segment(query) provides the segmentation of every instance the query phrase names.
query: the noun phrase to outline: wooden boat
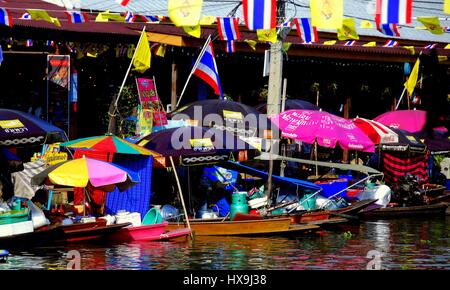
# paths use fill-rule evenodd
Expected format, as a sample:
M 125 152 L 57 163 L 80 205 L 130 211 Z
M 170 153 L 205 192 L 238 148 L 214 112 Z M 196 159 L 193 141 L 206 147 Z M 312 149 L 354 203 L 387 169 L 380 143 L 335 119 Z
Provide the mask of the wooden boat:
M 62 238 L 62 233 L 59 228 L 59 226 L 46 226 L 32 232 L 10 236 L 0 237 L 0 247 L 11 249 L 13 248 L 17 249 L 34 247 L 48 244 L 58 239 Z
M 135 227 L 129 227 L 123 228 L 116 232 L 108 236 L 108 240 L 116 242 L 148 241 L 157 241 L 174 239 L 183 237 L 187 237 L 192 232 L 189 228 L 184 228 L 171 231 L 167 231 L 166 228 L 169 222 L 164 222 L 158 224 L 137 226 Z
M 124 223 L 120 224 L 106 225 L 106 220 L 99 219 L 98 221 L 89 223 L 82 223 L 70 225 L 63 225 L 57 228 L 61 233 L 59 238 L 54 242 L 72 242 L 89 241 L 104 238 L 113 233 L 127 226 L 131 225 L 131 223 Z
M 364 210 L 360 215 L 363 219 L 374 218 L 396 218 L 412 216 L 426 216 L 441 215 L 445 215 L 448 205 L 447 203 L 436 203 L 438 204 L 423 205 L 415 206 L 397 207 L 393 207 L 379 208 L 371 210 Z
M 271 235 L 289 235 L 310 232 L 319 229 L 319 226 L 313 225 L 291 225 L 290 218 L 274 218 L 272 219 L 235 220 L 232 221 L 220 219 L 194 219 L 189 221 L 192 230 L 195 236 L 253 236 L 264 235 L 262 236 Z M 167 227 L 168 230 L 173 230 L 183 228 L 187 226 L 184 222 L 182 223 L 170 223 Z

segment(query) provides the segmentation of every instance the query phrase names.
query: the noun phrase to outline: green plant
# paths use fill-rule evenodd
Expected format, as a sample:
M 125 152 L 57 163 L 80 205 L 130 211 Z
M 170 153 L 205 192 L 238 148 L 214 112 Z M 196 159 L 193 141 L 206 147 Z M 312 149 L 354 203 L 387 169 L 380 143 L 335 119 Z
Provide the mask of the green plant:
M 344 231 L 343 235 L 345 239 L 351 239 L 352 237 L 352 233 L 349 231 L 345 232 Z

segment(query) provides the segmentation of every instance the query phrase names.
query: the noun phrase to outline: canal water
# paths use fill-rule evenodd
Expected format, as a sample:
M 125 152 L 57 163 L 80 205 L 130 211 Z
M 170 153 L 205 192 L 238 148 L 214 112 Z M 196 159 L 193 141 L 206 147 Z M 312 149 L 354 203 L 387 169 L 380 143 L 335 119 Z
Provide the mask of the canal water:
M 450 269 L 450 216 L 438 218 L 422 218 L 368 221 L 338 229 L 322 231 L 314 235 L 290 238 L 278 237 L 259 237 L 255 238 L 229 237 L 197 237 L 196 241 L 178 242 L 155 242 L 108 245 L 99 243 L 75 244 L 57 247 L 41 247 L 24 251 L 12 251 L 7 263 L 0 264 L 0 270 L 9 269 L 67 269 L 67 251 L 78 250 L 81 256 L 80 269 L 169 269 L 178 270 L 201 269 L 253 270 L 280 269 L 298 270 L 307 269 L 362 270 L 370 267 L 401 270 L 410 269 Z

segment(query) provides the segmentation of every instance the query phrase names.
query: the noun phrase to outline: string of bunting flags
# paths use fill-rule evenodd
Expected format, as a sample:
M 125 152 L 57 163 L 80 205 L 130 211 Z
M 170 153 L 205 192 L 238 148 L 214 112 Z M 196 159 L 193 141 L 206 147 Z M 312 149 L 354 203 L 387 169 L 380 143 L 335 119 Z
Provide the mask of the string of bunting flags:
M 327 1 L 323 0 L 310 0 L 310 6 L 311 18 L 294 18 L 286 19 L 277 24 L 277 9 L 276 0 L 242 0 L 244 20 L 234 17 L 220 17 L 201 15 L 203 0 L 192 0 L 187 7 L 182 1 L 168 0 L 168 17 L 156 15 L 145 15 L 129 11 L 124 13 L 96 12 L 97 13 L 73 10 L 56 10 L 64 13 L 68 19 L 59 19 L 50 15 L 51 10 L 0 7 L 0 25 L 13 27 L 15 19 L 26 20 L 45 21 L 61 28 L 61 21 L 71 25 L 96 22 L 133 23 L 144 23 L 157 24 L 161 22 L 172 23 L 176 26 L 182 28 L 188 34 L 195 37 L 200 37 L 201 25 L 216 25 L 220 40 L 226 41 L 226 51 L 232 53 L 236 51 L 236 42 L 241 41 L 240 28 L 244 25 L 249 31 L 256 31 L 257 39 L 263 42 L 275 42 L 278 36 L 277 29 L 288 27 L 295 29 L 299 38 L 299 43 L 304 45 L 311 44 L 357 46 L 359 39 L 354 18 L 344 18 L 343 7 L 344 0 Z M 412 17 L 412 0 L 393 1 L 385 0 L 376 0 L 376 8 L 374 23 L 369 20 L 361 20 L 359 29 L 375 29 L 382 34 L 391 37 L 401 37 L 401 27 L 410 26 L 414 18 L 424 26 L 414 28 L 427 30 L 433 34 L 438 35 L 450 32 L 450 27 L 441 25 L 440 20 L 449 21 L 450 18 L 427 17 Z M 329 41 L 319 42 L 318 29 L 337 29 L 337 39 L 345 42 Z M 381 44 L 382 47 L 402 47 L 398 40 L 389 40 Z M 450 0 L 445 0 L 443 7 L 444 13 L 450 14 Z M 18 10 L 26 11 L 18 18 L 13 18 L 11 11 Z M 131 0 L 115 0 L 115 2 L 126 8 Z M 361 45 L 365 47 L 377 47 L 377 42 L 370 42 Z M 252 49 L 256 50 L 256 44 L 246 39 L 244 40 Z M 438 44 L 432 43 L 422 48 L 427 49 L 435 48 Z M 324 8 L 332 14 L 325 13 Z M 28 39 L 27 43 L 31 44 L 32 40 Z M 159 54 L 163 54 L 162 49 Z

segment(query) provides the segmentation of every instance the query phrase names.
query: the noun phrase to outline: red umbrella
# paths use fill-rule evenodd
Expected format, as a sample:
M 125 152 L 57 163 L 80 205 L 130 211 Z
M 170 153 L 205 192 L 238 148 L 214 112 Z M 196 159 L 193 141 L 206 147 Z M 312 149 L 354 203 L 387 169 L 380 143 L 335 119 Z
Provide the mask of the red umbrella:
M 376 121 L 363 118 L 355 118 L 353 121 L 356 126 L 360 129 L 376 144 L 397 143 L 399 139 L 398 134 L 386 126 Z

